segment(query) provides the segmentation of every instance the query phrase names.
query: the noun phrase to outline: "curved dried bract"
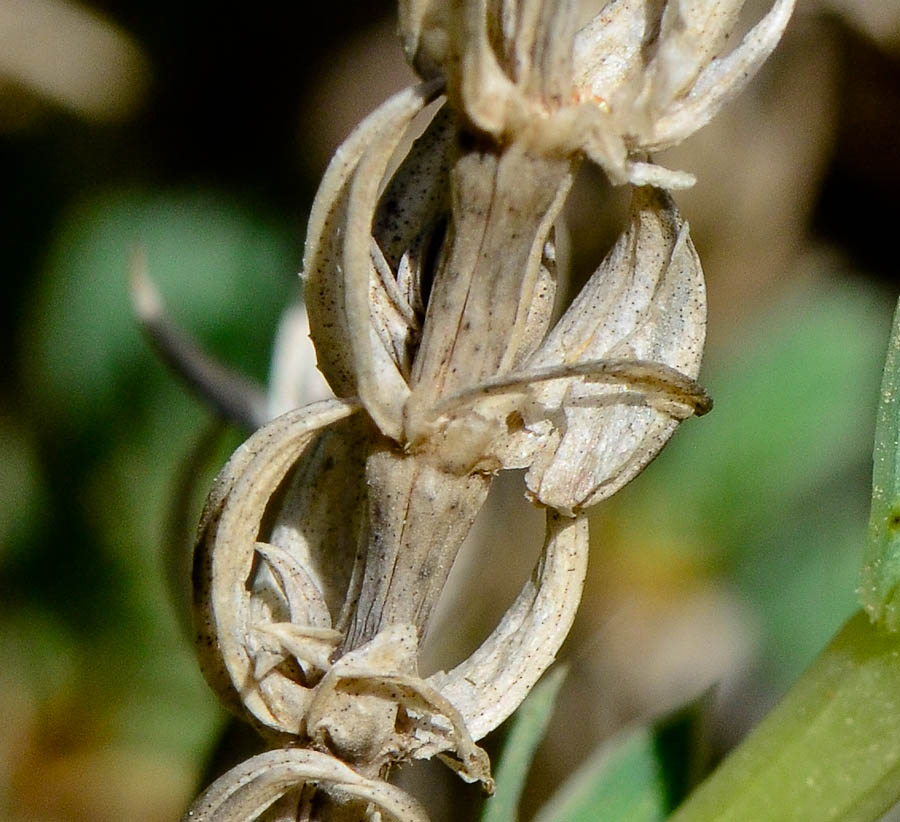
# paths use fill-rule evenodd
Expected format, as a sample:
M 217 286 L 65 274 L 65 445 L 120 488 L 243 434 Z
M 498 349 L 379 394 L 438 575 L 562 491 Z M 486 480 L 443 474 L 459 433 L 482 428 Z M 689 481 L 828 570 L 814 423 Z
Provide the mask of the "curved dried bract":
M 395 271 L 399 269 L 403 257 L 422 235 L 427 235 L 449 210 L 449 177 L 456 150 L 456 139 L 458 135 L 458 115 L 444 103 L 436 112 L 421 135 L 415 140 L 381 195 L 373 224 L 372 234 L 390 267 Z M 410 304 L 414 302 L 407 293 Z
M 397 440 L 401 437 L 403 407 L 409 395 L 409 387 L 391 346 L 386 346 L 373 331 L 372 314 L 377 313 L 397 327 L 390 336 L 408 337 L 413 328 L 403 311 L 391 310 L 392 302 L 396 303 L 386 291 L 378 288 L 379 279 L 373 269 L 371 254 L 373 223 L 378 205 L 381 184 L 390 159 L 412 118 L 421 108 L 410 108 L 387 125 L 362 156 L 350 184 L 342 251 L 342 267 L 346 328 L 344 344 L 352 353 L 357 395 L 383 434 Z M 383 279 L 390 283 L 390 275 Z
M 366 507 L 365 464 L 368 446 L 375 429 L 365 415 L 359 414 L 326 428 L 295 465 L 267 511 L 268 532 L 265 541 L 290 553 L 291 559 L 311 576 L 325 603 L 333 624 L 339 630 L 344 630 L 358 594 L 360 556 L 366 539 Z
M 669 196 L 659 189 L 641 188 L 634 191 L 630 226 L 536 353 L 526 362 L 524 370 L 568 366 L 599 360 L 633 360 L 658 363 L 694 379 L 699 373 L 706 327 L 706 303 L 702 269 L 688 234 L 688 229 Z M 569 513 L 594 504 L 625 485 L 658 453 L 685 414 L 665 404 L 647 404 L 645 396 L 628 396 L 628 386 L 592 381 L 588 378 L 542 383 L 531 390 L 531 404 L 524 409 L 525 427 L 550 419 L 555 431 L 538 455 L 526 478 L 529 489 L 542 503 Z M 562 418 L 553 416 L 561 408 Z
M 644 404 L 669 407 L 672 414 L 683 420 L 693 414 L 702 415 L 712 409 L 712 400 L 700 384 L 676 369 L 658 362 L 629 359 L 581 360 L 573 364 L 552 365 L 514 372 L 487 380 L 474 388 L 459 392 L 444 400 L 432 410 L 434 420 L 462 414 L 469 406 L 479 406 L 484 399 L 512 395 L 527 395 L 531 389 L 545 382 L 576 378 L 587 378 L 590 382 L 617 385 L 626 384 L 638 388 L 647 400 Z M 503 468 L 520 468 L 526 465 L 510 464 L 503 461 Z
M 395 624 L 386 628 L 364 645 L 343 655 L 329 669 L 317 687 L 306 716 L 307 730 L 311 743 L 368 772 L 379 773 L 386 764 L 416 758 L 429 758 L 438 753 L 453 752 L 446 760 L 467 782 L 481 781 L 489 793 L 493 791 L 489 760 L 485 752 L 474 744 L 463 718 L 452 702 L 417 674 L 418 634 L 414 625 Z
M 645 52 L 657 28 L 654 16 L 648 13 L 647 0 L 611 0 L 591 21 L 576 33 L 573 46 L 573 86 L 595 96 L 609 105 L 622 90 L 639 88 L 646 59 Z
M 272 750 L 253 757 L 224 774 L 197 798 L 182 818 L 182 822 L 250 822 L 256 819 L 285 794 L 305 785 L 312 785 L 341 801 L 361 800 L 380 812 L 383 819 L 393 822 L 428 822 L 427 813 L 416 800 L 401 790 L 381 780 L 366 778 L 333 757 L 317 751 L 292 748 Z
M 493 632 L 474 654 L 449 672 L 439 672 L 426 679 L 460 712 L 473 739 L 478 740 L 500 724 L 515 710 L 553 660 L 569 630 L 579 603 L 587 567 L 588 541 L 588 524 L 585 518 L 570 519 L 548 510 L 545 544 L 532 576 Z
M 768 58 L 780 40 L 793 12 L 796 0 L 777 0 L 769 12 L 744 38 L 739 46 L 727 55 L 713 60 L 700 70 L 690 88 L 663 108 L 655 120 L 652 132 L 640 138 L 646 150 L 657 151 L 680 142 L 711 121 L 720 109 L 742 92 Z M 692 44 L 686 44 L 674 54 L 668 56 L 668 65 L 672 64 Z M 668 66 L 661 66 L 657 71 L 662 72 L 669 70 Z
M 720 56 L 737 23 L 744 0 L 716 0 L 707 3 L 694 0 L 667 0 L 654 15 L 648 9 L 647 0 L 614 0 L 576 35 L 574 57 L 574 84 L 606 102 L 632 150 L 657 151 L 676 144 L 707 124 L 719 110 L 744 89 L 777 45 L 792 13 L 796 0 L 777 0 L 769 11 L 730 53 Z
M 319 189 L 310 216 L 303 266 L 307 311 L 320 369 L 337 395 L 344 397 L 357 396 L 356 354 L 347 343 L 348 337 L 360 322 L 360 318 L 354 319 L 347 303 L 348 298 L 359 303 L 359 298 L 347 294 L 344 276 L 344 241 L 347 224 L 350 191 L 356 177 L 359 165 L 369 150 L 376 154 L 369 163 L 377 167 L 381 149 L 395 140 L 427 102 L 435 96 L 440 87 L 438 83 L 430 82 L 399 92 L 364 120 L 338 149 L 328 168 Z M 364 251 L 368 273 L 369 237 L 371 233 L 372 203 Z M 363 284 L 367 318 L 369 285 L 366 279 Z M 366 323 L 364 337 L 369 346 L 371 330 Z M 376 190 L 382 179 L 380 173 L 374 184 Z
M 290 552 L 273 544 L 256 542 L 256 550 L 261 560 L 254 576 L 250 609 L 251 623 L 247 627 L 247 646 L 254 661 L 254 677 L 260 681 L 274 668 L 291 656 L 296 659 L 307 679 L 326 669 L 330 661 L 330 656 L 342 635 L 331 627 L 331 614 L 320 589 L 302 562 Z
M 257 549 L 261 524 L 270 499 L 303 453 L 327 428 L 355 413 L 357 405 L 332 399 L 283 415 L 250 437 L 233 456 L 218 477 L 202 517 L 194 560 L 194 619 L 198 652 L 202 669 L 209 683 L 232 710 L 245 709 L 261 724 L 281 732 L 296 733 L 306 698 L 301 688 L 285 677 L 278 677 L 276 693 L 266 692 L 265 684 L 277 674 L 273 671 L 261 681 L 255 678 L 256 660 L 252 658 L 250 629 L 260 618 L 253 611 L 251 583 L 258 564 Z M 337 508 L 327 520 L 310 525 L 320 529 L 319 538 L 335 529 L 341 530 L 348 513 Z M 320 626 L 330 627 L 330 616 L 321 613 Z M 308 606 L 321 612 L 322 603 L 308 602 Z M 316 495 L 310 487 L 307 494 Z

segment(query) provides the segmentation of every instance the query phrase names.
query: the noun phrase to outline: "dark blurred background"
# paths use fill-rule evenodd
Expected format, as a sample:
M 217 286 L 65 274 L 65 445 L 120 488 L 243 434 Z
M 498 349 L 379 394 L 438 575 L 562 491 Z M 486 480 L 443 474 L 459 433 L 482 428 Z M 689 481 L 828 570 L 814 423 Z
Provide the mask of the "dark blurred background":
M 296 294 L 306 215 L 320 175 L 336 146 L 362 116 L 413 78 L 395 41 L 393 3 L 245 4 L 237 10 L 206 2 L 0 0 L 0 363 L 0 820 L 172 820 L 196 791 L 226 722 L 196 669 L 167 569 L 179 565 L 179 527 L 196 515 L 196 492 L 184 504 L 178 478 L 200 473 L 204 485 L 224 455 L 197 452 L 212 416 L 154 358 L 130 315 L 127 284 L 129 257 L 138 242 L 175 318 L 217 356 L 264 384 L 277 316 Z M 656 715 L 718 684 L 711 743 L 724 751 L 766 710 L 855 607 L 854 591 L 867 514 L 874 407 L 897 281 L 897 206 L 900 154 L 900 1 L 802 0 L 782 47 L 751 88 L 710 126 L 662 161 L 697 174 L 699 185 L 679 196 L 710 281 L 710 343 L 704 380 L 718 403 L 712 416 L 689 423 L 645 474 L 594 515 L 592 567 L 585 602 L 566 650 L 572 669 L 531 793 L 536 803 L 599 742 L 622 725 Z M 454 576 L 454 588 L 433 631 L 436 658 L 450 658 L 471 646 L 509 602 L 534 558 L 520 547 L 540 540 L 540 531 L 514 477 L 499 485 Z M 567 210 L 576 274 L 594 268 L 620 226 L 622 195 L 586 168 Z M 748 22 L 761 16 L 767 3 L 747 3 Z M 510 540 L 510 521 L 528 533 Z

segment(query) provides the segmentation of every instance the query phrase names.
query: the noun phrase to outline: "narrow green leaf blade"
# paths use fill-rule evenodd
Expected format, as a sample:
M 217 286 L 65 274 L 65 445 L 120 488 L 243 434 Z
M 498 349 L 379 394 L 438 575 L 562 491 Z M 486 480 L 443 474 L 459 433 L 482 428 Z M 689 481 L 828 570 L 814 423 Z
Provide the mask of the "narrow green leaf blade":
M 873 626 L 864 613 L 858 612 L 844 627 L 782 701 L 671 818 L 671 822 L 745 822 L 752 819 L 767 822 L 876 822 L 900 799 L 900 634 L 890 633 Z
M 885 364 L 877 414 L 874 453 L 872 503 L 860 590 L 862 604 L 873 620 L 892 631 L 900 629 L 900 507 L 900 302 L 894 316 Z
M 552 715 L 558 693 L 567 673 L 566 666 L 557 666 L 542 679 L 516 712 L 512 726 L 506 739 L 496 772 L 496 793 L 485 804 L 481 822 L 517 822 L 520 797 L 537 748 L 543 738 Z
M 699 762 L 698 731 L 706 696 L 654 725 L 629 729 L 600 747 L 554 795 L 535 817 L 536 822 L 661 822 L 684 797 Z
M 591 822 L 602 819 L 606 822 L 661 822 L 665 817 L 665 784 L 656 758 L 654 733 L 651 728 L 641 727 L 614 741 L 611 748 L 605 746 L 586 762 L 578 771 L 541 810 L 534 822 Z

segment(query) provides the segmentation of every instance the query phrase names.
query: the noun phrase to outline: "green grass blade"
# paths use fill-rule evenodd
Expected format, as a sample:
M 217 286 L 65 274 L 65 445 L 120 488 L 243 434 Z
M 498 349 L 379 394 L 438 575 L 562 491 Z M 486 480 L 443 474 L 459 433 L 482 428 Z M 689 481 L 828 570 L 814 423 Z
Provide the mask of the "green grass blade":
M 665 817 L 665 785 L 656 756 L 654 734 L 651 728 L 641 727 L 614 741 L 611 749 L 604 747 L 583 765 L 537 815 L 534 822 L 592 822 L 597 819 L 606 822 L 661 822 Z
M 496 794 L 486 801 L 481 822 L 517 822 L 520 797 L 537 748 L 544 736 L 551 717 L 559 690 L 567 673 L 566 666 L 557 666 L 544 677 L 516 712 L 512 726 L 506 739 L 496 772 Z
M 564 784 L 535 817 L 535 822 L 662 822 L 672 808 L 682 800 L 698 763 L 699 746 L 697 742 L 704 698 L 652 726 L 644 726 L 626 731 L 604 745 Z
M 782 701 L 671 818 L 671 822 L 842 822 L 875 822 L 900 799 L 900 636 L 874 627 L 863 612 L 856 613 Z
M 892 631 L 900 629 L 900 602 L 898 596 L 900 577 L 900 302 L 894 317 L 883 376 L 877 416 L 873 462 L 873 481 L 872 502 L 860 592 L 862 603 L 872 619 Z

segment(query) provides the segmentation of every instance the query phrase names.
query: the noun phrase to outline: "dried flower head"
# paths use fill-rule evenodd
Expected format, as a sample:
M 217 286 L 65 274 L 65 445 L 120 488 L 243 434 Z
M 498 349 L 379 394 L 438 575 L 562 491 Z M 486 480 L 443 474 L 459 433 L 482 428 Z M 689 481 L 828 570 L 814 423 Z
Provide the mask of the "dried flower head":
M 770 11 L 731 53 L 722 54 L 736 26 L 745 0 L 610 0 L 589 23 L 576 31 L 582 4 L 578 0 L 447 2 L 443 0 L 400 0 L 401 36 L 407 56 L 423 77 L 442 76 L 457 107 L 475 127 L 497 138 L 531 132 L 533 140 L 563 151 L 580 150 L 605 170 L 613 182 L 648 183 L 674 189 L 692 185 L 693 176 L 664 169 L 647 162 L 645 155 L 677 144 L 707 123 L 746 86 L 777 44 L 793 10 L 794 0 L 777 0 Z
M 690 183 L 688 176 L 653 165 L 646 153 L 676 142 L 704 124 L 747 80 L 777 42 L 793 3 L 780 0 L 733 53 L 719 57 L 742 3 L 614 0 L 581 29 L 575 0 L 401 0 L 403 46 L 425 81 L 394 96 L 361 123 L 334 155 L 311 212 L 304 263 L 305 298 L 319 366 L 336 397 L 288 412 L 261 428 L 235 453 L 216 481 L 201 522 L 194 563 L 195 621 L 201 667 L 228 707 L 250 719 L 276 747 L 223 776 L 191 807 L 190 818 L 369 818 L 424 819 L 420 806 L 384 781 L 394 763 L 439 755 L 465 779 L 492 788 L 488 758 L 475 742 L 511 714 L 552 661 L 572 622 L 584 580 L 588 534 L 584 510 L 624 486 L 656 455 L 684 418 L 708 410 L 711 402 L 697 382 L 707 315 L 701 267 L 683 220 L 666 190 Z M 525 467 L 527 494 L 547 512 L 546 540 L 532 577 L 483 646 L 453 670 L 421 678 L 417 666 L 419 644 L 458 550 L 499 470 Z M 581 158 L 598 162 L 614 180 L 634 185 L 628 225 L 613 249 L 556 324 L 551 323 L 556 284 L 554 226 Z M 431 120 L 398 163 L 393 155 L 426 109 Z

